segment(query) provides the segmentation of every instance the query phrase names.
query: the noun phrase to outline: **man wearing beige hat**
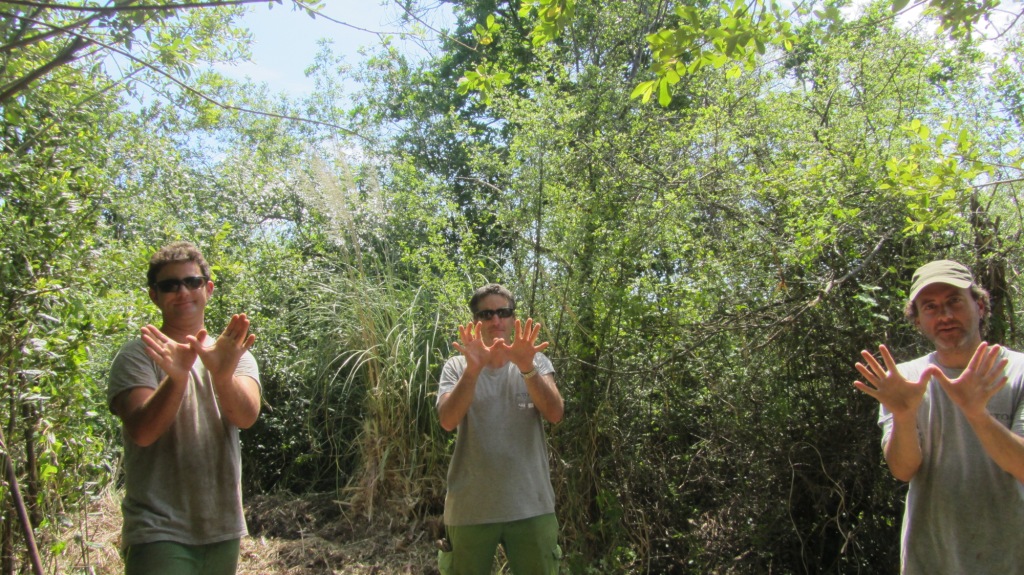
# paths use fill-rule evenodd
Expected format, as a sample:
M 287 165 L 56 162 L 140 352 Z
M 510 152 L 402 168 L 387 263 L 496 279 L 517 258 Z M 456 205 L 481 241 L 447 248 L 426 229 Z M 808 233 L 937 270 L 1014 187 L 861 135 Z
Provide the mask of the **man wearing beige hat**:
M 975 282 L 969 268 L 952 260 L 935 260 L 915 271 L 905 315 L 935 347 L 934 353 L 897 365 L 885 345 L 879 346 L 882 364 L 866 350 L 862 352 L 864 362 L 855 365 L 865 380 L 853 382 L 857 388 L 879 401 L 884 457 L 894 477 L 909 483 L 901 539 L 901 574 L 965 574 L 974 575 L 1020 573 L 1024 568 L 1024 393 L 1024 355 L 983 341 L 981 334 L 990 313 L 990 295 Z

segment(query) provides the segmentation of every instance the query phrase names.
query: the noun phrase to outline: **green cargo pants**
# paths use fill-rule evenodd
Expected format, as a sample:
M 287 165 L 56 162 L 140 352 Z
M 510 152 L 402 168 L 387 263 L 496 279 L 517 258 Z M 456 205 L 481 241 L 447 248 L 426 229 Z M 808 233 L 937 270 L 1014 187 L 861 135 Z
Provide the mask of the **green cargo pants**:
M 227 541 L 205 545 L 189 545 L 168 541 L 163 541 L 129 546 L 125 551 L 125 575 L 236 575 L 241 540 L 235 539 Z
M 562 552 L 558 545 L 558 523 L 554 513 L 517 521 L 465 526 L 446 526 L 451 551 L 439 550 L 439 568 L 441 575 L 491 575 L 496 550 L 499 543 L 504 549 L 511 572 L 515 575 L 557 575 Z

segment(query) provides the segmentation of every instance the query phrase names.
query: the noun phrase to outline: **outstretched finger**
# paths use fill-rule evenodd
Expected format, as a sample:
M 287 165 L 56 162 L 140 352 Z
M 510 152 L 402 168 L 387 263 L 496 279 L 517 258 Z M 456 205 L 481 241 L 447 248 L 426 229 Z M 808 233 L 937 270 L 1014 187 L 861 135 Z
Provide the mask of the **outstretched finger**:
M 532 318 L 528 318 L 523 325 L 522 332 L 519 339 L 527 340 L 531 344 L 535 339 L 535 326 L 534 322 Z
M 205 347 L 204 343 L 206 340 L 208 333 L 206 329 L 202 329 L 195 335 L 189 335 L 185 336 L 186 341 L 192 348 L 198 352 L 202 352 Z M 226 340 L 231 338 L 222 333 L 222 337 Z
M 1008 376 L 1004 374 L 995 382 L 989 388 L 992 393 L 1002 388 L 1008 381 Z
M 1000 361 L 1001 349 L 999 345 L 993 345 L 989 347 L 984 356 L 982 364 L 982 368 L 987 374 L 993 372 L 993 370 L 1000 371 L 1004 368 L 1008 361 L 1008 359 L 1004 358 Z
M 530 338 L 531 342 L 535 341 L 539 336 L 542 327 L 541 322 L 537 321 L 539 322 L 534 323 L 532 327 Z
M 225 329 L 223 335 L 229 339 L 234 339 L 240 341 L 245 340 L 250 325 L 250 321 L 245 314 L 235 314 L 232 317 L 228 325 Z
M 170 339 L 157 328 L 151 324 L 141 327 L 143 337 L 148 337 L 155 342 L 162 343 Z
M 866 381 L 877 387 L 877 383 L 880 379 L 878 375 L 870 370 L 867 366 L 859 362 L 854 365 L 858 372 L 864 377 Z
M 883 344 L 879 346 L 879 350 L 881 354 L 886 367 L 886 371 L 894 373 L 897 372 L 896 362 L 895 361 L 887 347 Z
M 149 333 L 144 331 L 141 336 L 142 341 L 146 344 L 147 347 L 160 347 L 161 343 L 154 337 Z
M 991 382 L 986 385 L 986 388 L 994 391 L 1002 387 L 1008 380 L 1008 375 L 1004 372 L 1009 360 L 1008 358 L 1004 358 L 995 362 L 991 365 L 985 366 L 979 372 L 979 376 L 986 382 Z
M 921 373 L 917 383 L 920 384 L 927 384 L 933 376 L 940 385 L 951 385 L 952 382 L 939 366 L 932 364 L 925 368 Z
M 966 369 L 976 372 L 981 370 L 986 358 L 986 351 L 989 347 L 988 343 L 983 341 L 978 346 L 971 358 Z
M 876 388 L 872 387 L 858 380 L 853 382 L 855 388 L 868 395 L 878 400 L 878 392 Z
M 462 325 L 459 326 L 459 333 L 460 339 L 464 344 L 468 344 L 470 342 L 474 339 L 474 324 L 470 323 L 464 326 Z
M 886 371 L 872 354 L 868 350 L 863 350 L 861 354 L 865 361 L 865 364 L 860 364 L 866 366 L 874 377 L 883 377 Z

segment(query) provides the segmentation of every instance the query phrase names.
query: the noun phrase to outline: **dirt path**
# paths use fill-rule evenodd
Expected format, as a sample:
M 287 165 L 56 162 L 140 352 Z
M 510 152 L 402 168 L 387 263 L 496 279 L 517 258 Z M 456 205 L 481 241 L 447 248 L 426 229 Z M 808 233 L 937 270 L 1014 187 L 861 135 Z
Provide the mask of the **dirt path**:
M 253 497 L 246 502 L 246 514 L 251 536 L 243 539 L 238 574 L 243 575 L 437 575 L 436 557 L 429 529 L 382 517 L 369 521 L 364 518 L 347 517 L 342 506 L 326 494 L 301 497 L 276 495 Z M 117 552 L 121 522 L 117 496 L 110 495 L 96 502 L 94 508 L 66 531 L 60 542 L 64 548 L 57 553 L 43 554 L 46 571 L 69 574 L 112 575 L 123 573 L 122 562 Z

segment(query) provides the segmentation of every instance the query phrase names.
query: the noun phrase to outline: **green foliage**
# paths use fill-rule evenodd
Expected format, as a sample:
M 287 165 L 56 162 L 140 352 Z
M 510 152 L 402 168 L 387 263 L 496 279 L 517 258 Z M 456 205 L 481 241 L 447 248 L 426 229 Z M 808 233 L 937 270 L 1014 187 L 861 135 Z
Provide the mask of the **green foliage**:
M 239 44 L 247 38 L 238 31 L 227 27 L 231 20 L 240 14 L 240 8 L 229 4 L 204 10 L 153 9 L 159 2 L 141 2 L 111 7 L 67 6 L 30 3 L 3 6 L 5 25 L 0 36 L 0 50 L 6 63 L 0 95 L 0 103 L 6 103 L 39 82 L 51 82 L 54 71 L 72 64 L 84 56 L 95 66 L 105 55 L 125 63 L 130 75 L 142 69 L 179 80 L 188 78 L 198 60 L 214 61 L 234 58 L 241 54 Z
M 1006 101 L 1007 113 L 1015 121 L 1018 126 L 1024 125 L 1024 74 L 1024 35 L 1018 31 L 1017 35 L 1011 39 L 1002 58 L 995 69 L 993 75 L 993 79 L 1002 101 Z
M 534 46 L 538 47 L 555 40 L 574 17 L 576 2 L 572 0 L 534 0 L 523 2 L 518 12 L 520 18 L 527 18 L 534 14 L 536 18 L 536 23 L 530 35 Z
M 983 193 L 999 186 L 1015 186 L 1012 128 L 977 120 L 987 114 L 979 54 L 966 44 L 948 47 L 898 28 L 871 7 L 860 20 L 845 22 L 837 10 L 822 10 L 828 24 L 812 21 L 795 30 L 791 52 L 780 46 L 778 64 L 751 59 L 742 74 L 729 77 L 706 65 L 679 74 L 671 104 L 663 109 L 634 108 L 628 90 L 643 48 L 627 41 L 648 7 L 640 2 L 576 6 L 576 17 L 553 47 L 514 62 L 538 73 L 517 78 L 526 84 L 494 93 L 486 113 L 503 121 L 509 150 L 495 176 L 494 204 L 496 228 L 516 234 L 504 268 L 534 316 L 543 319 L 567 404 L 567 420 L 551 431 L 556 487 L 570 567 L 575 572 L 839 572 L 888 570 L 897 560 L 899 496 L 879 457 L 875 405 L 850 387 L 857 352 L 885 340 L 906 358 L 922 349 L 901 317 L 906 279 L 915 265 L 940 254 L 997 264 L 1010 255 L 1004 244 L 993 245 L 990 213 L 1009 215 L 1012 193 Z M 740 31 L 743 23 L 692 8 L 694 34 L 714 24 Z M 507 34 L 487 48 L 491 61 L 513 61 Z M 707 50 L 757 53 L 757 43 L 709 42 Z M 485 113 L 465 105 L 463 114 L 482 118 Z M 495 253 L 483 237 L 478 254 Z
M 988 21 L 1002 3 L 998 0 L 928 0 L 924 13 L 935 17 L 939 20 L 938 32 L 948 32 L 953 38 L 962 37 L 970 38 L 979 24 L 984 19 Z M 909 0 L 894 0 L 892 6 L 893 12 L 901 12 L 906 6 Z
M 889 3 L 869 6 L 857 17 L 830 4 L 799 24 L 773 5 L 682 5 L 666 13 L 659 2 L 461 2 L 455 28 L 435 58 L 413 63 L 386 42 L 358 69 L 347 68 L 326 45 L 311 67 L 317 92 L 300 102 L 190 68 L 192 62 L 231 56 L 245 35 L 227 26 L 229 13 L 197 11 L 189 19 L 134 21 L 155 34 L 152 56 L 220 100 L 323 122 L 299 125 L 224 109 L 188 92 L 121 109 L 88 66 L 61 65 L 3 104 L 0 213 L 2 419 L 39 526 L 52 526 L 116 479 L 117 425 L 105 406 L 105 370 L 118 347 L 156 317 L 142 284 L 146 261 L 155 248 L 171 239 L 193 239 L 214 265 L 215 290 L 206 325 L 216 333 L 233 313 L 246 312 L 253 321 L 266 408 L 243 438 L 245 490 L 324 491 L 367 516 L 390 515 L 412 524 L 441 514 L 449 437 L 435 423 L 436 378 L 474 286 L 502 280 L 519 296 L 519 310 L 540 320 L 567 407 L 565 422 L 550 429 L 552 467 L 568 570 L 581 573 L 889 572 L 896 563 L 901 491 L 880 460 L 875 403 L 851 387 L 858 352 L 885 341 L 902 360 L 926 349 L 901 316 L 910 272 L 929 258 L 948 255 L 972 264 L 993 292 L 995 340 L 1019 346 L 1021 211 L 1020 34 L 991 55 L 966 38 L 948 44 L 892 22 Z M 13 79 L 54 59 L 56 48 L 42 44 L 6 60 Z M 364 83 L 351 109 L 341 86 L 349 75 Z M 46 539 L 54 565 L 70 551 Z M 325 128 L 349 121 L 359 139 Z M 639 91 L 633 87 L 653 67 L 656 78 Z M 639 106 L 656 94 L 664 106 Z
M 111 285 L 111 278 L 100 275 L 103 223 L 103 191 L 110 181 L 103 168 L 110 155 L 111 124 L 107 120 L 116 110 L 111 97 L 82 98 L 80 94 L 101 90 L 102 80 L 78 70 L 66 69 L 54 73 L 54 81 L 3 105 L 5 121 L 0 152 L 0 367 L 1 416 L 6 436 L 5 457 L 12 459 L 33 527 L 45 529 L 38 534 L 42 546 L 47 545 L 60 512 L 94 498 L 107 481 L 112 458 L 102 390 L 92 384 L 90 357 L 96 339 L 117 330 L 125 315 L 94 303 Z M 21 533 L 10 502 L 10 482 L 2 489 L 5 532 Z M 13 563 L 18 550 L 9 545 L 6 563 Z
M 726 77 L 735 79 L 744 71 L 752 71 L 769 44 L 792 50 L 797 37 L 791 30 L 791 23 L 786 20 L 788 15 L 773 2 L 769 10 L 759 13 L 740 2 L 730 6 L 723 4 L 712 10 L 701 10 L 693 6 L 678 5 L 674 11 L 679 23 L 677 27 L 664 29 L 647 37 L 654 60 L 652 69 L 659 78 L 639 83 L 631 94 L 631 98 L 638 98 L 646 104 L 657 91 L 659 103 L 664 107 L 669 105 L 672 99 L 670 90 L 685 76 L 706 67 L 721 68 L 727 66 Z
M 950 119 L 943 124 L 944 131 L 932 139 L 930 130 L 916 119 L 900 128 L 915 141 L 910 147 L 910 155 L 904 158 L 890 160 L 886 165 L 889 174 L 886 182 L 879 186 L 880 190 L 894 189 L 905 196 L 909 211 L 907 227 L 903 230 L 921 233 L 927 228 L 941 230 L 955 226 L 959 221 L 959 215 L 965 211 L 966 191 L 982 174 L 990 176 L 994 173 L 993 167 L 985 164 L 980 157 L 979 142 L 967 128 L 954 125 Z M 944 148 L 951 144 L 953 148 L 949 153 L 944 153 Z
M 490 105 L 492 101 L 492 95 L 510 82 L 511 77 L 509 73 L 496 70 L 494 66 L 485 62 L 474 70 L 468 71 L 459 81 L 456 89 L 459 94 L 464 95 L 472 91 L 477 91 L 482 93 L 484 97 L 484 103 Z
M 746 2 L 739 0 L 730 5 L 724 3 L 717 5 L 674 3 L 671 9 L 675 17 L 669 26 L 646 36 L 653 60 L 651 70 L 657 78 L 640 82 L 630 95 L 646 103 L 657 93 L 659 105 L 666 107 L 672 102 L 672 88 L 685 76 L 705 67 L 726 68 L 726 77 L 735 78 L 754 69 L 771 45 L 791 52 L 800 38 L 794 31 L 799 19 L 811 14 L 831 32 L 839 28 L 843 19 L 837 3 L 827 1 L 820 11 L 801 6 L 794 10 L 784 9 L 776 2 L 766 3 L 761 0 Z M 954 39 L 970 39 L 982 20 L 990 21 L 1000 5 L 998 0 L 965 1 L 961 0 L 930 0 L 923 14 L 938 21 L 937 34 L 947 33 Z M 569 0 L 538 0 L 523 3 L 517 15 L 521 18 L 533 18 L 535 23 L 530 35 L 533 47 L 538 49 L 560 38 L 572 23 L 576 10 L 576 2 Z M 506 73 L 503 69 L 490 67 L 466 73 L 459 85 L 460 95 L 472 91 L 480 92 L 486 104 L 491 105 L 495 92 L 508 82 L 496 80 Z M 490 44 L 493 39 L 491 32 L 494 16 L 489 14 L 487 27 L 477 24 L 476 36 L 482 44 Z M 906 9 L 908 0 L 893 0 L 889 6 L 892 12 L 898 14 Z

